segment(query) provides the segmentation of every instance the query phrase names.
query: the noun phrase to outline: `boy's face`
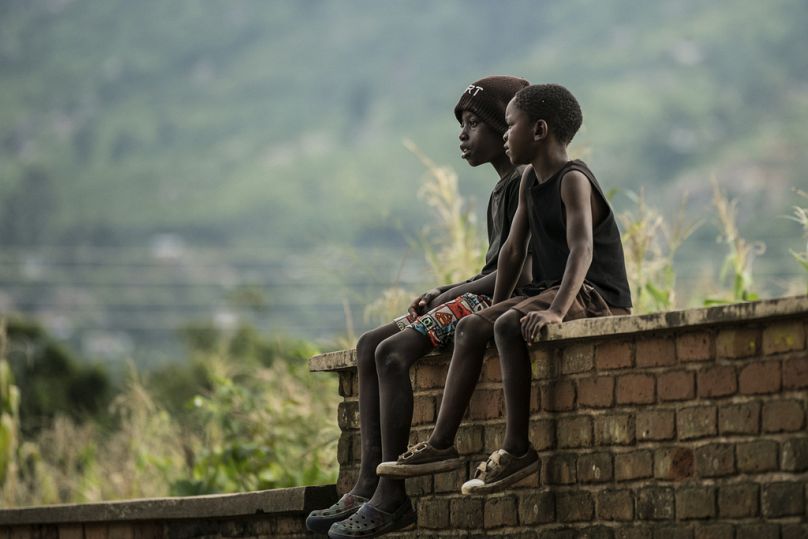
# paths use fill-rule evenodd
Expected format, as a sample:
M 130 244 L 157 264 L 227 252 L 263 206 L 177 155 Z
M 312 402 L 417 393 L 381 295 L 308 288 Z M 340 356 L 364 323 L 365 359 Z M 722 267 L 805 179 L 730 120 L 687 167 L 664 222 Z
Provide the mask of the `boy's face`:
M 501 156 L 504 151 L 501 138 L 498 133 L 471 111 L 465 110 L 461 116 L 461 129 L 459 134 L 461 155 L 471 166 L 475 166 L 493 161 L 497 157 Z
M 517 107 L 513 98 L 506 107 L 506 122 L 509 127 L 503 137 L 505 144 L 504 146 L 506 153 L 513 164 L 517 165 L 522 164 L 529 164 L 535 154 L 534 123 L 530 119 L 527 114 Z

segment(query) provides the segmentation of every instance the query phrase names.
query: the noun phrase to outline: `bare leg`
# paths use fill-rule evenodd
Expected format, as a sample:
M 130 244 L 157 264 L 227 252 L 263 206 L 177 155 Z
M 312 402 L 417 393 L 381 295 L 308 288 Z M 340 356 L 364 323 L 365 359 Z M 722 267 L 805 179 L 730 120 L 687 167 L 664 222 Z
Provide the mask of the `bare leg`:
M 495 339 L 500 358 L 506 413 L 506 431 L 503 445 L 505 450 L 515 455 L 521 456 L 526 452 L 530 444 L 528 435 L 530 407 L 531 377 L 531 368 L 527 345 L 522 335 L 520 319 L 525 315 L 515 310 L 509 310 L 498 319 L 494 326 Z
M 381 461 L 382 453 L 379 412 L 379 386 L 376 368 L 375 355 L 378 345 L 387 338 L 399 332 L 398 328 L 395 324 L 391 323 L 367 332 L 360 337 L 357 344 L 357 369 L 359 380 L 359 407 L 361 442 L 361 462 L 359 475 L 351 493 L 369 499 L 375 490 L 378 482 L 376 468 Z
M 486 346 L 493 336 L 493 325 L 481 317 L 474 314 L 460 320 L 456 329 L 454 349 L 448 373 L 441 405 L 435 427 L 429 439 L 430 444 L 437 448 L 443 449 L 453 445 L 456 434 L 481 372 Z
M 413 393 L 410 381 L 409 372 L 411 365 L 434 348 L 428 338 L 412 329 L 406 329 L 382 342 L 376 349 L 376 368 L 378 373 L 382 454 L 383 460 L 388 461 L 395 460 L 406 448 L 411 425 L 413 409 Z M 397 508 L 406 497 L 405 485 L 404 481 L 381 477 L 371 500 L 372 505 L 386 511 L 391 511 Z

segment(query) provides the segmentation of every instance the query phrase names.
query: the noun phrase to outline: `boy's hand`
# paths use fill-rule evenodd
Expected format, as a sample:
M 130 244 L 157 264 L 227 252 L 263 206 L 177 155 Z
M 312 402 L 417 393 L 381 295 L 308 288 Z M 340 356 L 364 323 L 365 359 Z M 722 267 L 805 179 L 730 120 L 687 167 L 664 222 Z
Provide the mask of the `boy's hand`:
M 427 291 L 413 301 L 408 310 L 409 313 L 414 316 L 424 314 L 433 300 L 441 294 L 441 291 L 436 288 L 434 288 Z
M 539 337 L 541 329 L 548 324 L 562 322 L 562 317 L 554 311 L 545 310 L 545 311 L 530 312 L 520 319 L 523 338 L 528 343 L 535 342 Z

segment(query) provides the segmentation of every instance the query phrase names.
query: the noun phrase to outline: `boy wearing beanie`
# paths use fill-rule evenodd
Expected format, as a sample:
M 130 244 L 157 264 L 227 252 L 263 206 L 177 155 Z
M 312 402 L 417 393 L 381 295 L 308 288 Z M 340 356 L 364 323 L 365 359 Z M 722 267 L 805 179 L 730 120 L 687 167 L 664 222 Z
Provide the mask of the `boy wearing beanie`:
M 506 410 L 506 429 L 503 445 L 478 467 L 474 477 L 462 485 L 463 494 L 483 494 L 504 488 L 537 471 L 540 461 L 528 438 L 530 409 L 531 375 L 528 345 L 538 339 L 543 326 L 573 319 L 630 313 L 631 300 L 620 236 L 611 207 L 594 175 L 581 160 L 568 160 L 567 147 L 583 121 L 578 102 L 566 88 L 551 83 L 522 88 L 506 107 L 508 129 L 505 135 L 505 149 L 512 163 L 526 166 L 521 182 L 518 207 L 509 236 L 500 253 L 493 306 L 475 313 L 458 323 L 454 349 L 436 425 L 428 441 L 414 446 L 421 457 L 419 466 L 412 466 L 407 454 L 379 466 L 379 473 L 408 477 L 461 466 L 442 457 L 452 446 L 464 411 L 478 379 L 487 342 L 494 337 L 500 359 Z M 511 296 L 530 245 L 532 249 L 532 282 Z
M 359 475 L 352 489 L 330 508 L 311 512 L 305 522 L 311 531 L 328 534 L 332 539 L 373 537 L 405 527 L 416 521 L 416 515 L 401 479 L 378 477 L 376 469 L 381 460 L 393 460 L 406 449 L 412 418 L 413 398 L 408 369 L 416 361 L 434 349 L 451 345 L 458 320 L 490 306 L 495 284 L 499 251 L 508 236 L 517 207 L 522 168 L 512 164 L 503 150 L 502 137 L 506 130 L 505 109 L 512 97 L 529 83 L 520 77 L 494 76 L 476 81 L 464 90 L 454 110 L 461 127 L 459 136 L 461 157 L 474 167 L 487 163 L 496 170 L 497 180 L 488 203 L 487 220 L 489 244 L 484 266 L 478 274 L 463 282 L 434 288 L 422 294 L 412 302 L 408 314 L 362 335 L 358 341 L 356 351 L 359 390 L 360 424 L 362 457 Z M 518 275 L 517 280 L 530 281 L 530 265 L 528 261 Z M 456 452 L 452 449 L 442 455 L 451 463 L 461 460 Z

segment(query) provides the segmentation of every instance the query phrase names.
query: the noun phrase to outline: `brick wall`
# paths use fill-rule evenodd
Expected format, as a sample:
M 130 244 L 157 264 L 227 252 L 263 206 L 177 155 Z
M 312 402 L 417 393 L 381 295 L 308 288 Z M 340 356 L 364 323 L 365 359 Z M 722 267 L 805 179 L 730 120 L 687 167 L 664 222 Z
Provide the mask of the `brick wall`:
M 304 520 L 309 511 L 331 504 L 337 499 L 334 485 L 318 487 L 301 487 L 236 494 L 135 500 L 103 503 L 48 506 L 0 510 L 0 539 L 141 539 L 240 538 L 265 538 L 294 539 L 315 536 L 305 530 Z
M 480 461 L 500 445 L 504 434 L 503 403 L 498 359 L 491 350 L 457 440 L 458 450 L 470 460 L 463 470 L 408 481 L 408 490 L 415 499 L 419 515 L 417 528 L 394 537 L 644 538 L 734 539 L 808 537 L 808 435 L 805 428 L 808 405 L 808 298 L 804 297 L 651 316 L 574 322 L 560 326 L 532 350 L 533 382 L 530 435 L 542 461 L 541 472 L 496 496 L 460 496 L 459 488 Z M 351 353 L 312 359 L 312 370 L 338 370 L 342 397 L 338 420 L 342 431 L 338 454 L 341 469 L 337 488 L 341 493 L 352 486 L 360 456 L 357 381 Z M 439 407 L 449 355 L 427 357 L 412 370 L 415 399 L 412 440 L 427 439 Z

